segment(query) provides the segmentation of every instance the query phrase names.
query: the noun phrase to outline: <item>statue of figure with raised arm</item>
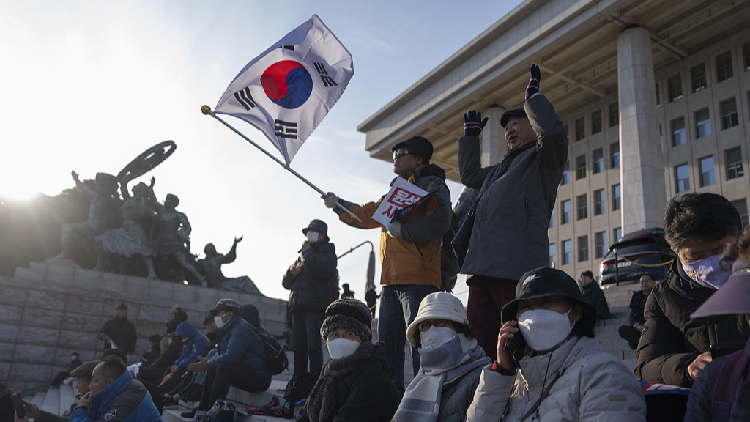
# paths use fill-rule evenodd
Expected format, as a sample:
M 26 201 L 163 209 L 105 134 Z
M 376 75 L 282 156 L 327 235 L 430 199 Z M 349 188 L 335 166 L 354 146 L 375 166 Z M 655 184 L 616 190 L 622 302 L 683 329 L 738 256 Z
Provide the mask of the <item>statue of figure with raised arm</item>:
M 244 276 L 233 278 L 229 278 L 224 275 L 221 270 L 221 265 L 233 262 L 236 258 L 236 252 L 237 244 L 242 241 L 242 237 L 234 238 L 234 242 L 229 253 L 225 254 L 221 254 L 217 252 L 215 247 L 211 242 L 204 247 L 205 258 L 198 261 L 196 266 L 199 272 L 205 276 L 208 282 L 209 287 L 213 287 L 218 289 L 256 295 L 263 296 L 257 287 L 248 276 Z
M 201 286 L 207 287 L 207 281 L 185 257 L 189 252 L 189 237 L 191 229 L 187 216 L 183 213 L 175 209 L 179 202 L 179 198 L 175 195 L 171 193 L 167 195 L 163 205 L 154 202 L 159 218 L 158 224 L 159 232 L 158 238 L 152 245 L 155 251 L 160 255 L 173 257 L 180 265 L 191 273 L 201 282 Z

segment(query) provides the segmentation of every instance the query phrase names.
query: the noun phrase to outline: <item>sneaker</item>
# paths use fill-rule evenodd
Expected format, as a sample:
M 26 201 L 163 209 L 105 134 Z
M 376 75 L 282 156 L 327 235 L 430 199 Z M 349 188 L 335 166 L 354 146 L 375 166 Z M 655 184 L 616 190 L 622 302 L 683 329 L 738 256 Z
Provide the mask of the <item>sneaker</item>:
M 184 418 L 194 418 L 196 413 L 196 411 L 194 408 L 193 410 L 184 412 L 181 412 L 181 416 Z

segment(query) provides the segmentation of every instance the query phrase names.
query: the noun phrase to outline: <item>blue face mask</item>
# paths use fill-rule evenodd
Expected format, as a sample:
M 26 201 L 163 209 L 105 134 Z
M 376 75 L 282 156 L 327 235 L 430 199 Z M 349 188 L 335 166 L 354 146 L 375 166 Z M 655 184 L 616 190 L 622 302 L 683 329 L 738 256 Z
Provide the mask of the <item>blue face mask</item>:
M 724 264 L 730 268 L 725 270 L 719 263 L 724 254 L 719 254 L 688 264 L 681 262 L 684 271 L 690 278 L 699 284 L 714 289 L 719 289 L 727 280 L 731 273 L 731 263 Z

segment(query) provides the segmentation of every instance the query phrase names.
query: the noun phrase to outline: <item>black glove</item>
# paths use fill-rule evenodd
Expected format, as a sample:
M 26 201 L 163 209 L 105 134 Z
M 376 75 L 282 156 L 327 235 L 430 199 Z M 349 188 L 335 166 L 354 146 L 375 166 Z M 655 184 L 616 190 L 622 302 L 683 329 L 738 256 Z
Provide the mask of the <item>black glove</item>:
M 530 69 L 530 80 L 527 86 L 525 93 L 525 100 L 527 101 L 533 95 L 539 92 L 541 76 L 541 72 L 539 67 L 535 64 L 531 64 Z
M 464 114 L 464 136 L 479 136 L 483 128 L 487 124 L 488 118 L 482 119 L 481 113 L 474 110 L 471 110 Z

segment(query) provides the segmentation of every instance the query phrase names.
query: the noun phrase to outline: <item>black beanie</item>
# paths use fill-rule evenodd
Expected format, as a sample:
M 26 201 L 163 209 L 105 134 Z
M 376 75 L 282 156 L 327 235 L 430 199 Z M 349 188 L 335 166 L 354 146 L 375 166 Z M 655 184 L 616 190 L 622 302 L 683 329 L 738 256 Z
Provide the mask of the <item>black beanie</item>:
M 326 340 L 330 331 L 338 329 L 344 329 L 358 335 L 362 341 L 371 341 L 372 337 L 372 332 L 371 328 L 372 322 L 372 315 L 370 309 L 363 302 L 353 299 L 341 299 L 333 302 L 325 311 L 326 318 L 324 321 L 320 331 L 323 340 Z

